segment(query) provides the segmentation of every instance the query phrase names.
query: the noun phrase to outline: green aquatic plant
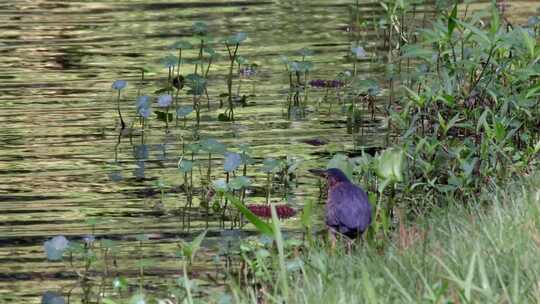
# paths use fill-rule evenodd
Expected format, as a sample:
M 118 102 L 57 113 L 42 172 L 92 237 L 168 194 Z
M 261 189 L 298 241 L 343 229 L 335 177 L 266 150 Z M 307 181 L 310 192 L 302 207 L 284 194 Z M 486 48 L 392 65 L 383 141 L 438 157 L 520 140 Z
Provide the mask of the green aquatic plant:
M 175 106 L 178 111 L 178 99 L 180 90 L 184 87 L 184 78 L 181 73 L 182 57 L 182 50 L 193 49 L 193 45 L 189 41 L 179 40 L 169 47 L 178 51 L 178 58 L 176 68 L 176 74 L 172 81 L 172 86 L 176 89 L 175 98 Z
M 301 56 L 301 60 L 291 60 L 285 56 L 280 56 L 280 61 L 285 65 L 285 69 L 288 74 L 289 84 L 289 94 L 287 100 L 287 114 L 288 118 L 297 113 L 301 116 L 304 116 L 305 108 L 308 104 L 310 84 L 309 78 L 309 74 L 314 68 L 313 62 L 306 60 L 306 57 L 311 56 L 315 53 L 311 49 L 303 48 L 297 52 Z M 303 93 L 303 98 L 301 98 L 301 93 Z
M 164 181 L 161 178 L 156 181 L 155 180 L 154 186 L 159 189 L 160 193 L 160 202 L 163 203 L 164 203 L 165 199 L 165 191 L 166 185 Z
M 158 96 L 157 101 L 159 107 L 165 110 L 163 111 L 156 111 L 157 118 L 160 120 L 165 121 L 167 129 L 169 121 L 172 121 L 172 113 L 169 113 L 170 106 L 172 105 L 172 96 L 168 94 L 166 94 Z
M 44 249 L 48 260 L 53 261 L 57 261 L 62 260 L 63 256 L 64 253 L 69 246 L 69 241 L 63 236 L 56 236 L 51 239 L 44 242 Z
M 278 160 L 272 158 L 268 158 L 263 161 L 263 165 L 261 169 L 262 173 L 263 172 L 267 175 L 266 182 L 266 203 L 268 204 L 270 203 L 271 189 L 272 189 L 273 175 L 279 168 L 280 164 Z
M 193 108 L 196 114 L 196 127 L 199 128 L 200 124 L 201 98 L 202 94 L 206 91 L 206 78 L 197 74 L 190 74 L 185 77 L 186 85 L 189 87 L 188 94 L 192 94 Z
M 126 127 L 125 123 L 122 116 L 120 108 L 120 97 L 122 89 L 124 89 L 127 85 L 127 81 L 123 80 L 115 80 L 112 85 L 112 89 L 118 91 L 117 100 L 117 109 L 121 124 L 121 130 L 124 130 Z
M 229 67 L 229 71 L 227 79 L 228 97 L 228 109 L 224 112 L 229 121 L 234 121 L 234 109 L 232 88 L 233 84 L 233 72 L 235 63 L 238 57 L 238 51 L 240 44 L 244 42 L 247 38 L 247 34 L 243 32 L 240 32 L 223 40 L 224 45 L 225 44 L 228 54 L 230 63 Z
M 151 101 L 150 97 L 146 95 L 142 95 L 137 98 L 136 108 L 136 112 L 139 117 L 142 127 L 144 130 L 146 120 L 151 116 L 152 112 L 151 105 Z

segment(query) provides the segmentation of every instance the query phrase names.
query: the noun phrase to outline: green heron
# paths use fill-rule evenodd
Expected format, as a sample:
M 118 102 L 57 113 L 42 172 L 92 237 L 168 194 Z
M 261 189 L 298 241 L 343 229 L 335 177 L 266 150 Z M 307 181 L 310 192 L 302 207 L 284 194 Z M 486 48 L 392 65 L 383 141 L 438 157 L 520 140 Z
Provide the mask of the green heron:
M 328 228 L 333 241 L 335 241 L 336 234 L 345 236 L 350 240 L 361 237 L 370 224 L 372 215 L 371 208 L 366 192 L 358 186 L 354 185 L 340 169 L 335 168 L 331 168 L 326 170 L 309 170 L 314 174 L 325 177 L 328 185 L 328 192 L 326 208 L 325 222 Z

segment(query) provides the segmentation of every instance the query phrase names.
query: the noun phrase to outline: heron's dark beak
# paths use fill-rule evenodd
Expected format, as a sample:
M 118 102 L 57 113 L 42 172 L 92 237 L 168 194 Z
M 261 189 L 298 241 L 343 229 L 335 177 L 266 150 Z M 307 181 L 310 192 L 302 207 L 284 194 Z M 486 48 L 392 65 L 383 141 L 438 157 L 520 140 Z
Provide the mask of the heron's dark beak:
M 308 171 L 313 174 L 320 177 L 326 178 L 327 176 L 327 170 L 321 169 L 309 169 Z

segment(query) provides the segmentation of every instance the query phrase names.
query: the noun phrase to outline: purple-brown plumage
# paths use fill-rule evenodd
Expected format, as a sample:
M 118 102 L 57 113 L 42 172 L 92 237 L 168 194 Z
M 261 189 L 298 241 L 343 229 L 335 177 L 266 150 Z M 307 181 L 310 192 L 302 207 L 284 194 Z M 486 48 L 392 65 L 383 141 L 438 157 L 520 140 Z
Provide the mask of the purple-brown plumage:
M 334 168 L 326 170 L 313 170 L 312 172 L 325 177 L 328 184 L 328 195 L 326 207 L 326 213 L 325 220 L 326 224 L 332 233 L 338 233 L 346 236 L 350 238 L 360 237 L 365 231 L 371 223 L 371 207 L 366 192 L 359 187 L 350 182 L 346 175 L 340 169 Z

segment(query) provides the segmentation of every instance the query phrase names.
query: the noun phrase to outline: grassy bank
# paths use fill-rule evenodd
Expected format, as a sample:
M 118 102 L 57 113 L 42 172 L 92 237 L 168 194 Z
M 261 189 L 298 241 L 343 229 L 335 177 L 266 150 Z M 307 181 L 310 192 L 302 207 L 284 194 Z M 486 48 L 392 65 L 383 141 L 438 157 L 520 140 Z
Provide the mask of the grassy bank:
M 393 241 L 385 250 L 379 250 L 367 245 L 361 246 L 348 256 L 341 247 L 332 251 L 322 243 L 307 249 L 300 257 L 301 263 L 295 262 L 298 267 L 288 267 L 288 303 L 534 303 L 540 300 L 540 202 L 540 175 L 525 178 L 504 188 L 485 189 L 494 203 L 488 207 L 459 207 L 457 203 L 429 218 L 411 225 L 403 225 L 394 232 Z M 266 293 L 266 287 L 260 285 L 259 294 L 264 294 L 262 303 L 279 303 L 284 300 L 282 290 L 279 286 L 279 267 L 275 268 L 275 291 Z M 257 303 L 253 291 L 235 287 L 233 291 L 236 302 Z

